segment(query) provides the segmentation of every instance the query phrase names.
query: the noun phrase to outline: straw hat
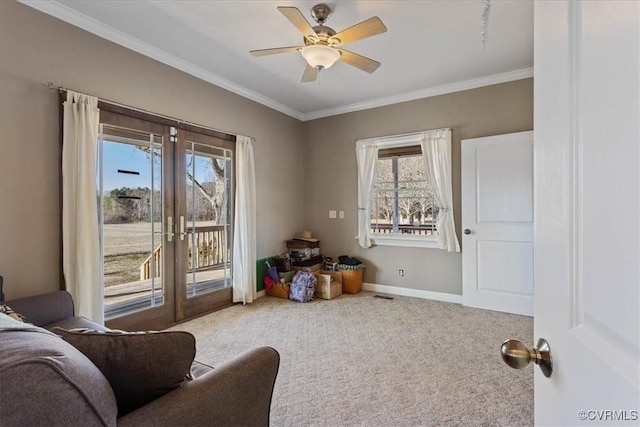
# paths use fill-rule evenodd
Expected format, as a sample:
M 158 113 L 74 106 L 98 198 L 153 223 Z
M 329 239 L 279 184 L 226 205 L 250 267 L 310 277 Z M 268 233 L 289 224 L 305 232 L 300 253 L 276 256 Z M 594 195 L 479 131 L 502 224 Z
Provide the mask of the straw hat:
M 315 238 L 314 239 L 311 232 L 307 230 L 302 230 L 304 231 L 301 231 L 299 236 L 297 237 L 295 237 L 295 239 L 308 241 L 311 242 L 316 242 L 319 240 Z

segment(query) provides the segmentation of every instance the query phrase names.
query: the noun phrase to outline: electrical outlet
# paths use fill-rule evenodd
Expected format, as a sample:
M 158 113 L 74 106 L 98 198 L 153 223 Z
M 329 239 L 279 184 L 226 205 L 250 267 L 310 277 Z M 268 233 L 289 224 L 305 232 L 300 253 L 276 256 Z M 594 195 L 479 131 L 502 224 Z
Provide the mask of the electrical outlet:
M 329 213 L 329 218 L 331 219 L 335 219 L 336 217 L 336 211 L 334 210 L 330 210 Z
M 340 219 L 344 219 L 344 211 L 339 211 L 339 217 Z
M 398 275 L 401 277 L 404 277 L 404 271 L 403 269 L 399 269 L 398 271 Z

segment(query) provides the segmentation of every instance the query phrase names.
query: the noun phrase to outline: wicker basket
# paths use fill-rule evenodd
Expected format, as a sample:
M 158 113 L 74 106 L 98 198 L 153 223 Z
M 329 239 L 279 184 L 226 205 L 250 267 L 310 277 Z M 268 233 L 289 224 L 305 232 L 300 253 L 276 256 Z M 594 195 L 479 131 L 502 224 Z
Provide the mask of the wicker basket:
M 361 291 L 362 289 L 363 276 L 364 268 L 356 270 L 341 270 L 342 276 L 342 283 L 343 293 L 355 294 Z
M 289 295 L 290 285 L 288 284 L 274 284 L 271 288 L 270 290 L 266 291 L 267 295 L 285 299 L 289 299 Z

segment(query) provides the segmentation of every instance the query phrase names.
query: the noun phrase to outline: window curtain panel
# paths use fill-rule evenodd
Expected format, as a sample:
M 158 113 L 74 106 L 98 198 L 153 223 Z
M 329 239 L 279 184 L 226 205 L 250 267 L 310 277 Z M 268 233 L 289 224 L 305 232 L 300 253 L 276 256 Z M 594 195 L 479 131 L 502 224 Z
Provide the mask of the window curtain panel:
M 256 194 L 254 158 L 252 141 L 249 137 L 238 135 L 236 142 L 236 183 L 235 206 L 233 251 L 233 277 L 232 281 L 233 295 L 233 302 L 252 303 L 256 296 Z
M 378 145 L 373 141 L 364 142 L 358 141 L 356 145 L 356 154 L 358 170 L 358 242 L 362 248 L 368 248 L 372 246 L 371 240 L 370 223 L 370 202 L 374 181 L 378 151 Z
M 62 187 L 62 210 L 63 268 L 66 289 L 73 297 L 76 315 L 86 317 L 100 324 L 104 324 L 103 293 L 98 212 L 98 201 L 96 171 L 97 165 L 97 144 L 99 128 L 98 98 L 67 90 L 67 97 L 63 105 Z
M 451 252 L 461 252 L 455 229 L 455 224 L 453 212 L 452 184 L 451 175 L 451 129 L 444 129 L 424 132 L 421 144 L 427 176 L 431 184 L 439 209 L 437 224 L 438 236 L 438 247 Z

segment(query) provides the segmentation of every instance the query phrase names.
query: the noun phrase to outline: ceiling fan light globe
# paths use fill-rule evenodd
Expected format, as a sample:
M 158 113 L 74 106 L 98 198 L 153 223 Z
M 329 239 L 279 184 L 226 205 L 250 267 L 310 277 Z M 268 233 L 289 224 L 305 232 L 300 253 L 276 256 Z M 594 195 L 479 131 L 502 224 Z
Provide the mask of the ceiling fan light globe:
M 340 57 L 340 52 L 332 47 L 321 45 L 305 46 L 301 51 L 301 54 L 310 66 L 319 70 L 330 68 Z

